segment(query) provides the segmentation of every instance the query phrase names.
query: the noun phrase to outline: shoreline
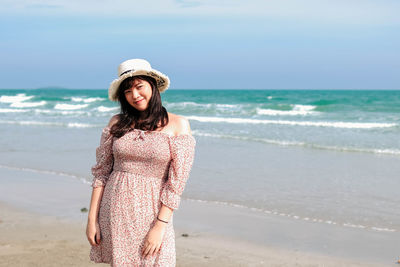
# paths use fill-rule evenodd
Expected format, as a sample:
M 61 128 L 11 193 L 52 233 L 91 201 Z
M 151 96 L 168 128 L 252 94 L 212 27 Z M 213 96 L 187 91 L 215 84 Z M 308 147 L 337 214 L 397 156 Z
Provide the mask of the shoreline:
M 90 245 L 86 239 L 85 232 L 86 226 L 85 222 L 67 222 L 53 216 L 39 215 L 0 201 L 0 211 L 2 215 L 0 219 L 0 266 L 54 266 L 56 258 L 58 266 L 93 266 L 94 263 L 90 261 L 89 256 Z M 375 267 L 384 265 L 379 264 L 367 263 L 292 250 L 286 250 L 274 247 L 261 246 L 249 242 L 215 234 L 190 230 L 185 230 L 175 227 L 177 256 L 177 266 L 219 266 L 223 267 L 232 266 L 342 266 L 368 266 Z M 186 237 L 181 235 L 186 233 Z
M 252 211 L 244 208 L 200 202 L 182 199 L 181 207 L 174 213 L 174 225 L 176 236 L 177 266 L 345 266 L 394 266 L 398 256 L 395 248 L 399 246 L 399 233 L 384 233 L 361 229 L 355 229 L 304 221 L 297 221 L 279 216 Z M 89 206 L 91 188 L 76 179 L 42 173 L 30 173 L 19 170 L 0 168 L 0 221 L 0 266 L 10 266 L 2 264 L 20 262 L 22 266 L 53 266 L 55 257 L 65 266 L 85 266 L 90 263 L 89 256 L 90 246 L 85 236 L 87 213 L 80 212 L 80 208 Z M 181 236 L 185 232 L 189 237 Z

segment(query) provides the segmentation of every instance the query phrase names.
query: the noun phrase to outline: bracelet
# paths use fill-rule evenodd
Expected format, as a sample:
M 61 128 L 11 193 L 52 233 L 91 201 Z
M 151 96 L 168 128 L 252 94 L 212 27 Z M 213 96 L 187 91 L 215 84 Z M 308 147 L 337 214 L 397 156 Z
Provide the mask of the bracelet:
M 158 217 L 157 215 L 157 220 L 161 221 L 165 223 L 169 223 L 166 221 L 162 220 L 158 218 Z

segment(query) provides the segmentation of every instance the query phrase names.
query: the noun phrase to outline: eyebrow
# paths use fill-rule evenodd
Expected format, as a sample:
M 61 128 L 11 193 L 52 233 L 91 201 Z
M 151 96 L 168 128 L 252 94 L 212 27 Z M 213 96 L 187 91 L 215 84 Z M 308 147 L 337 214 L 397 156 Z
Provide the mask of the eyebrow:
M 141 80 L 140 82 L 139 82 L 135 85 L 133 85 L 129 88 L 128 88 L 123 91 L 131 90 L 133 86 L 134 87 L 135 87 L 143 83 Z

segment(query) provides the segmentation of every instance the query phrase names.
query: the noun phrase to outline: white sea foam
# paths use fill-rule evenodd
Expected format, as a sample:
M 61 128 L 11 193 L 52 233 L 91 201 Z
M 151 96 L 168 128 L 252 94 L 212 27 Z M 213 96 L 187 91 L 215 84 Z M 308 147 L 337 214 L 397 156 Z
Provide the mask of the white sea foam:
M 17 113 L 24 112 L 28 112 L 31 110 L 25 109 L 12 109 L 4 108 L 0 108 L 0 113 Z
M 103 101 L 104 99 L 105 98 L 96 97 L 92 98 L 84 99 L 83 103 L 84 102 L 87 103 L 91 103 L 97 101 Z
M 4 168 L 21 171 L 27 171 L 37 173 L 49 174 L 63 176 L 79 179 L 82 183 L 91 185 L 91 182 L 89 181 L 84 177 L 78 176 L 76 175 L 63 172 L 48 170 L 36 169 L 32 168 L 20 167 L 10 166 L 4 165 L 0 165 L 0 168 Z
M 23 93 L 20 93 L 14 96 L 4 96 L 4 95 L 0 97 L 0 102 L 5 103 L 12 103 L 25 101 L 33 98 L 35 96 L 27 96 L 27 95 Z
M 206 104 L 202 104 L 194 102 L 190 102 L 186 101 L 187 102 L 165 102 L 165 105 L 169 107 L 182 107 L 182 108 L 190 106 L 199 106 L 197 107 L 211 106 L 211 104 L 210 103 Z
M 84 101 L 83 100 L 83 98 L 79 97 L 71 97 L 71 101 L 78 102 Z
M 371 229 L 376 231 L 391 232 L 396 232 L 396 231 L 395 229 L 387 228 L 375 227 L 371 227 Z
M 10 105 L 10 107 L 24 108 L 27 107 L 36 107 L 45 105 L 47 102 L 43 100 L 39 102 L 15 102 Z
M 52 126 L 59 127 L 78 128 L 100 127 L 104 125 L 101 125 L 89 124 L 73 122 L 68 123 L 56 122 L 35 121 L 24 121 L 20 120 L 18 121 L 14 121 L 0 120 L 0 123 L 5 124 L 23 125 L 38 126 L 47 126 L 51 127 Z
M 67 127 L 74 128 L 88 128 L 95 127 L 95 126 L 91 124 L 79 123 L 69 123 L 68 122 Z
M 24 121 L 22 120 L 14 121 L 0 120 L 0 123 L 7 124 L 25 125 L 35 125 L 52 126 L 63 126 L 63 123 L 59 122 L 53 122 L 35 121 Z
M 34 109 L 32 110 L 36 113 L 41 113 L 48 114 L 56 112 L 57 111 L 46 109 Z
M 79 97 L 71 97 L 71 100 L 75 102 L 79 102 L 90 103 L 97 101 L 102 101 L 105 99 L 98 97 L 85 98 Z
M 303 146 L 307 143 L 302 142 L 290 141 L 281 140 L 277 140 L 262 138 L 258 138 L 243 136 L 239 136 L 223 134 L 218 134 L 201 132 L 196 130 L 191 130 L 194 135 L 207 137 L 222 138 L 226 138 L 242 140 L 247 141 L 259 141 L 265 143 L 278 145 L 287 146 Z
M 218 108 L 235 108 L 239 105 L 225 104 L 216 104 L 214 105 Z
M 69 104 L 62 104 L 58 103 L 60 104 L 56 104 L 55 109 L 64 110 L 73 110 L 80 109 L 84 108 L 88 106 L 88 104 L 79 104 L 75 105 Z
M 348 227 L 362 229 L 366 229 L 384 232 L 397 232 L 400 231 L 395 229 L 384 227 L 368 226 L 364 225 L 348 223 L 342 223 L 331 220 L 324 219 L 318 218 L 312 218 L 305 216 L 301 216 L 293 214 L 281 212 L 276 210 L 268 210 L 260 208 L 249 207 L 245 205 L 228 202 L 223 201 L 203 200 L 188 198 L 184 198 L 190 201 L 197 202 L 216 204 L 220 205 L 231 206 L 233 207 L 247 209 L 277 216 L 282 216 L 297 220 L 302 220 L 310 222 L 319 223 L 323 223 L 333 225 L 340 225 L 344 227 Z
M 115 111 L 119 109 L 119 107 L 110 107 L 100 106 L 95 109 L 100 112 L 104 112 Z
M 293 106 L 294 111 L 295 110 L 299 110 L 310 111 L 315 109 L 317 107 L 313 105 L 307 105 L 295 104 L 290 105 Z
M 34 109 L 33 111 L 36 113 L 41 114 L 39 113 L 47 114 L 51 114 L 72 115 L 81 115 L 85 114 L 90 115 L 91 113 L 86 111 L 74 110 L 68 111 L 70 110 L 60 110 L 42 109 Z
M 352 122 L 337 122 L 315 121 L 300 121 L 278 120 L 265 120 L 261 119 L 239 118 L 215 117 L 193 116 L 185 116 L 189 119 L 198 121 L 203 122 L 211 122 L 218 123 L 220 122 L 225 123 L 248 124 L 276 124 L 280 125 L 301 126 L 327 127 L 339 128 L 358 129 L 362 129 L 383 128 L 394 127 L 398 125 L 395 123 L 372 123 L 364 122 L 366 123 Z
M 317 114 L 317 112 L 313 111 L 316 107 L 317 106 L 307 105 L 290 105 L 292 106 L 292 110 L 283 110 L 267 109 L 257 108 L 255 112 L 259 115 L 278 116 L 292 116 Z
M 199 136 L 217 138 L 225 138 L 241 140 L 248 141 L 252 141 L 282 146 L 295 146 L 306 147 L 316 149 L 330 150 L 348 152 L 353 152 L 370 153 L 377 154 L 400 155 L 400 150 L 396 149 L 385 149 L 363 148 L 349 147 L 331 146 L 327 146 L 297 141 L 279 140 L 264 138 L 260 138 L 245 136 L 241 136 L 226 134 L 218 134 L 202 132 L 196 130 L 192 130 L 192 134 Z
M 169 103 L 167 102 L 165 103 L 168 108 L 183 108 L 196 107 L 200 108 L 209 109 L 213 108 L 226 110 L 227 109 L 236 109 L 239 105 L 239 107 L 242 105 L 238 104 L 234 105 L 232 104 L 228 104 L 208 103 L 200 103 L 192 102 L 188 101 L 190 102 L 185 102 Z
M 316 106 L 311 105 L 307 105 L 295 104 L 290 106 L 294 107 L 292 109 L 293 112 L 297 112 L 302 115 L 315 114 L 316 112 L 314 111 L 316 107 Z
M 314 144 L 305 144 L 305 146 L 318 149 L 333 150 L 337 151 L 352 152 L 370 153 L 377 154 L 400 155 L 400 150 L 396 149 L 389 149 L 369 148 L 365 148 L 349 147 L 333 146 L 329 146 Z

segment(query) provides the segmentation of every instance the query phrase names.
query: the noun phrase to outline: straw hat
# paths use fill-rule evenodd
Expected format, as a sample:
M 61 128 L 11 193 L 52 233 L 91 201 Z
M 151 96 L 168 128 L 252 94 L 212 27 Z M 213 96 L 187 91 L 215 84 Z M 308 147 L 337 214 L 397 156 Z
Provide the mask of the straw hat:
M 170 82 L 169 78 L 164 74 L 152 68 L 149 62 L 143 59 L 131 59 L 123 62 L 119 65 L 118 70 L 118 78 L 113 81 L 110 85 L 108 94 L 110 100 L 114 101 L 118 101 L 117 91 L 122 81 L 129 77 L 143 75 L 151 77 L 155 79 L 157 84 L 156 84 L 158 89 L 160 93 L 168 89 Z

